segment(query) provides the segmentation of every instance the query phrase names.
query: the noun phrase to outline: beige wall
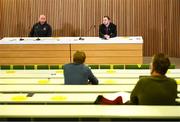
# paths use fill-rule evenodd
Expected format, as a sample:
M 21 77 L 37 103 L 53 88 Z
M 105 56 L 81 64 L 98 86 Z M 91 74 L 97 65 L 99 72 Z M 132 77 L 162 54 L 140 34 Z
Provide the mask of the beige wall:
M 53 36 L 75 36 L 84 35 L 84 32 L 92 25 L 96 25 L 96 28 L 92 30 L 84 36 L 98 36 L 98 26 L 101 22 L 103 15 L 109 15 L 112 19 L 112 20 L 118 27 L 118 35 L 125 36 L 133 36 L 137 35 L 139 36 L 143 36 L 144 42 L 144 56 L 150 56 L 158 52 L 164 52 L 172 56 L 176 57 L 180 57 L 180 50 L 179 52 L 180 44 L 180 0 L 0 0 L 0 37 L 4 37 L 27 36 L 29 31 L 33 24 L 37 21 L 39 14 L 44 14 L 48 17 L 48 22 L 52 25 L 53 29 Z

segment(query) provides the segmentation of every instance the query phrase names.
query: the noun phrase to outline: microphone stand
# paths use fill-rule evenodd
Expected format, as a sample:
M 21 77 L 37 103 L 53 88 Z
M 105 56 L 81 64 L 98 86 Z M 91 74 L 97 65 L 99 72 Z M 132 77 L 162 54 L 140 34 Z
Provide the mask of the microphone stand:
M 35 36 L 37 37 L 36 40 L 37 41 L 39 41 L 40 40 L 39 36 L 37 32 L 37 30 L 35 30 Z M 35 28 L 38 29 L 38 26 Z
M 90 33 L 91 29 L 96 27 L 96 25 L 92 25 L 84 34 L 85 36 L 89 31 Z M 80 36 L 79 39 L 80 40 L 86 40 L 84 38 Z

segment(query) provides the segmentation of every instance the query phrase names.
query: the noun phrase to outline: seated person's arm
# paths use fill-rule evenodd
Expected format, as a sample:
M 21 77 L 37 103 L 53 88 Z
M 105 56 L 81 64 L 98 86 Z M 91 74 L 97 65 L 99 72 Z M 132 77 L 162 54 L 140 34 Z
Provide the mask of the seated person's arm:
M 51 37 L 52 35 L 52 30 L 51 26 L 49 26 L 48 33 L 47 32 L 47 37 Z
M 35 36 L 34 35 L 34 26 L 33 26 L 28 36 L 31 37 Z
M 141 88 L 140 86 L 140 82 L 138 81 L 135 87 L 131 93 L 130 98 L 130 102 L 128 103 L 138 105 L 139 104 L 138 99 L 138 95 Z
M 110 38 L 118 36 L 117 35 L 117 29 L 116 24 L 112 29 L 112 31 L 110 35 Z
M 90 84 L 97 85 L 98 84 L 98 80 L 93 74 L 91 70 L 89 68 L 88 75 L 88 79 Z
M 103 28 L 100 24 L 99 29 L 99 36 L 100 38 L 104 38 L 103 29 Z

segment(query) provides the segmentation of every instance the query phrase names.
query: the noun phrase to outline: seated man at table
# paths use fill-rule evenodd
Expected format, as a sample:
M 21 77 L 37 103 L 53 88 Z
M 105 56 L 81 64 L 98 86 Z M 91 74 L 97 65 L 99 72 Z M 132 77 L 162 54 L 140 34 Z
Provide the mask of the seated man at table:
M 99 37 L 105 39 L 109 39 L 117 36 L 117 30 L 116 25 L 111 22 L 110 17 L 106 16 L 104 16 L 103 19 L 103 25 L 102 23 L 99 27 Z
M 169 78 L 165 75 L 170 65 L 170 61 L 168 57 L 162 53 L 161 53 L 154 55 L 151 65 L 151 76 L 148 76 L 140 79 L 133 90 L 130 97 L 130 104 L 147 105 L 175 105 L 176 103 L 175 98 L 176 100 L 177 94 L 177 85 L 175 80 L 170 78 Z
M 92 84 L 96 85 L 98 84 L 98 80 L 97 79 L 93 74 L 91 70 L 90 71 L 89 67 L 85 66 L 84 64 L 86 57 L 85 53 L 80 51 L 76 51 L 73 56 L 73 63 L 65 64 L 64 67 L 64 74 L 65 84 L 72 85 L 79 85 Z
M 52 35 L 52 30 L 51 26 L 47 23 L 46 18 L 46 16 L 44 15 L 40 15 L 39 20 L 39 22 L 33 25 L 33 26 L 30 32 L 29 36 L 32 37 L 51 37 Z

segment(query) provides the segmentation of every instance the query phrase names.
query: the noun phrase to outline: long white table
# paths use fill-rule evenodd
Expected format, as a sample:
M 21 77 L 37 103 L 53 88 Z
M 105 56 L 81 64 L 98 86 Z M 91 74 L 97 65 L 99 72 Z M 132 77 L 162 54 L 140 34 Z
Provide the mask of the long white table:
M 0 118 L 117 118 L 138 119 L 180 119 L 180 106 L 149 106 L 121 105 L 70 105 L 1 105 L 0 108 Z
M 55 92 L 64 93 L 75 93 L 79 92 L 88 93 L 106 93 L 123 92 L 131 92 L 135 86 L 136 85 L 0 85 L 0 92 L 20 92 L 18 93 L 25 92 L 38 92 L 36 93 L 45 92 L 47 93 L 50 92 L 57 93 Z M 177 91 L 180 92 L 180 85 L 178 85 Z
M 60 78 L 64 77 L 63 73 L 59 74 L 46 74 L 48 75 L 40 74 L 22 74 L 24 75 L 20 74 L 6 74 L 0 75 L 0 78 Z M 111 73 L 113 74 L 109 73 L 111 74 L 103 73 L 105 74 L 96 74 L 94 75 L 98 78 L 136 78 L 136 79 L 140 77 L 138 76 L 150 76 L 150 74 L 115 74 Z M 167 74 L 166 76 L 174 78 L 180 78 L 180 75 L 178 74 Z
M 95 101 L 98 95 L 102 95 L 106 98 L 110 100 L 114 100 L 115 99 L 119 96 L 121 96 L 123 99 L 123 103 L 128 102 L 126 101 L 130 100 L 130 93 L 124 92 L 119 92 L 115 93 L 35 93 L 31 96 L 27 97 L 28 94 L 26 93 L 20 93 L 2 94 L 1 92 L 0 97 L 0 103 L 7 104 L 12 103 L 16 104 L 23 103 L 38 103 L 45 104 L 50 103 L 67 104 L 75 103 L 78 104 L 93 104 Z M 179 104 L 180 102 L 180 98 L 177 98 L 176 100 Z M 180 94 L 177 95 L 180 96 Z
M 34 96 L 28 97 L 26 96 L 29 94 L 25 93 L 18 93 L 4 94 L 0 94 L 0 103 L 35 103 L 67 103 L 65 104 L 72 103 L 78 103 L 89 104 L 93 104 L 95 101 L 98 95 L 102 95 L 107 98 L 111 100 L 113 100 L 119 96 L 122 96 L 123 100 L 123 104 L 124 103 L 130 99 L 130 93 L 124 92 L 118 92 L 116 93 L 36 93 L 32 95 Z
M 51 78 L 47 79 L 43 78 L 35 79 L 37 78 L 4 78 L 6 79 L 0 78 L 0 85 L 63 85 L 64 83 L 64 78 L 58 78 L 60 79 L 54 78 L 56 79 Z M 139 79 L 137 78 L 138 79 L 118 78 L 109 79 L 107 78 L 99 78 L 101 79 L 97 79 L 99 80 L 99 84 L 102 85 L 133 85 L 137 83 Z M 175 79 L 178 85 L 180 85 L 180 77 L 179 79 Z
M 145 75 L 149 75 L 150 73 L 150 69 L 91 69 L 91 71 L 95 74 L 130 74 Z M 62 74 L 63 72 L 62 68 L 61 70 L 0 70 L 0 75 L 9 74 Z M 169 69 L 167 72 L 167 74 L 180 74 L 180 69 Z
M 120 37 L 112 38 L 109 40 L 105 40 L 101 39 L 98 37 L 84 37 L 84 40 L 78 40 L 78 37 L 70 37 L 40 38 L 40 41 L 37 41 L 36 38 L 27 38 L 23 37 L 24 40 L 22 41 L 18 38 L 3 38 L 0 42 L 0 64 L 63 64 L 67 63 L 72 62 L 72 54 L 77 50 L 84 50 L 87 56 L 86 63 L 93 64 L 142 64 L 142 59 L 143 55 L 142 51 L 143 47 L 143 41 L 142 37 Z

